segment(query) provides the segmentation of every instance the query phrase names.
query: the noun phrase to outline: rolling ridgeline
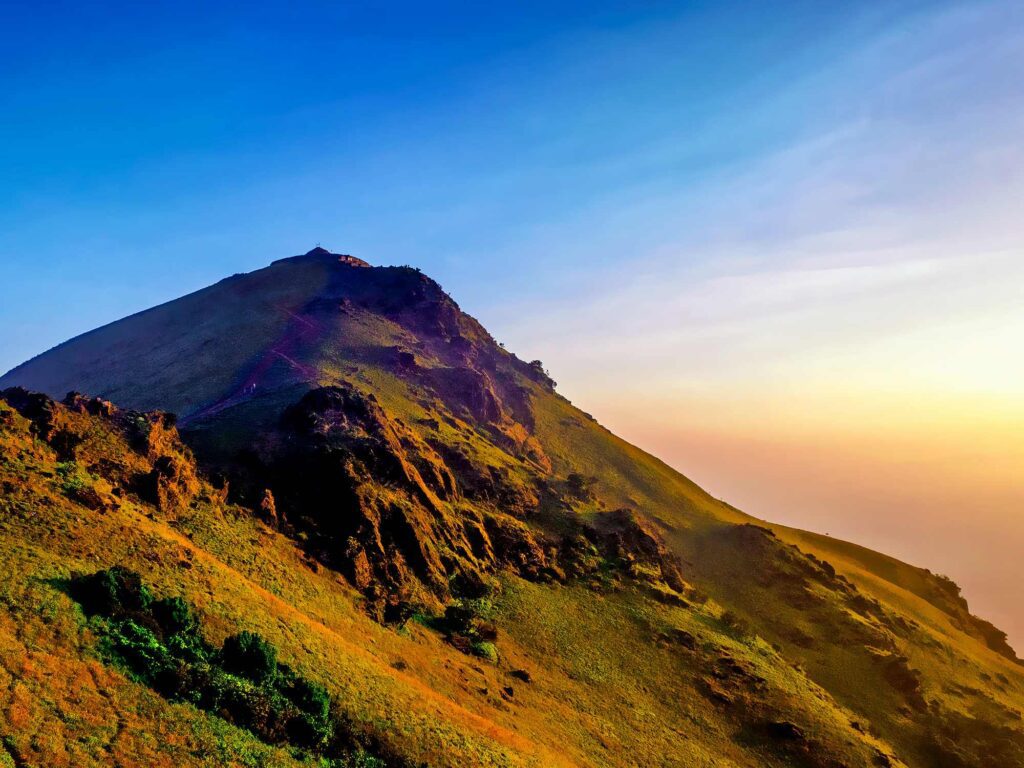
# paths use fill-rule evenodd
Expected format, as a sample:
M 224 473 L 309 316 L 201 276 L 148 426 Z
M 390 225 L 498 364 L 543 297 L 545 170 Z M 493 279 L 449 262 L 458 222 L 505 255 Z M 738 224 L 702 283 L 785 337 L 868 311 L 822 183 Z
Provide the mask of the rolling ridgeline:
M 319 248 L 86 333 L 0 377 L 0 766 L 211 765 L 278 766 L 915 766 L 1024 766 L 1024 669 L 1000 630 L 971 614 L 956 585 L 942 576 L 845 542 L 756 520 L 711 496 L 665 464 L 611 434 L 557 393 L 542 364 L 519 361 L 426 276 L 412 268 L 379 268 Z

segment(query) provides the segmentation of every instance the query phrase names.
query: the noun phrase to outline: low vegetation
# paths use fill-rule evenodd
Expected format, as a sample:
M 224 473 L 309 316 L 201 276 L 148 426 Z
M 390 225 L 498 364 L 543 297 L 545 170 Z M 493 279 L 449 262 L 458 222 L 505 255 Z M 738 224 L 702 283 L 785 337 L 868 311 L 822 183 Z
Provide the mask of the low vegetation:
M 463 597 L 446 607 L 443 617 L 437 623 L 451 644 L 463 652 L 470 653 L 497 663 L 498 653 L 495 643 L 498 638 L 498 629 L 494 622 L 497 614 L 491 597 L 481 597 L 471 598 Z
M 302 676 L 278 660 L 276 648 L 260 635 L 244 631 L 228 637 L 219 650 L 205 640 L 190 606 L 180 597 L 156 598 L 137 573 L 117 566 L 91 574 L 72 577 L 68 589 L 87 614 L 97 619 L 105 658 L 123 667 L 134 678 L 166 698 L 190 703 L 251 732 L 267 744 L 284 745 L 322 757 L 321 765 L 333 768 L 383 768 L 384 764 L 357 742 L 323 686 Z

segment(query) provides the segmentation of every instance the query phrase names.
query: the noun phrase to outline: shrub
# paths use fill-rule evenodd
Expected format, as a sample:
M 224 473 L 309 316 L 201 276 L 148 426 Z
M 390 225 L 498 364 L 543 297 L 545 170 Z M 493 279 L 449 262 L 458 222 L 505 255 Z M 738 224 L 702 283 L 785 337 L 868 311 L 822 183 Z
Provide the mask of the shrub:
M 489 641 L 479 641 L 472 643 L 471 648 L 474 655 L 484 658 L 492 663 L 496 663 L 498 659 L 497 649 L 494 643 Z
M 219 712 L 223 707 L 227 691 L 235 679 L 216 666 L 206 665 L 191 668 L 191 685 L 184 695 L 186 699 L 205 711 Z
M 330 723 L 325 719 L 319 719 L 303 712 L 299 712 L 290 717 L 285 723 L 285 731 L 288 741 L 304 749 L 320 751 L 326 746 L 330 739 L 333 730 Z
M 196 622 L 187 603 L 180 597 L 173 597 L 157 600 L 152 605 L 152 614 L 161 628 L 168 635 L 193 632 L 196 628 Z
M 585 476 L 579 473 L 573 472 L 568 475 L 566 479 L 566 489 L 571 496 L 582 501 L 588 501 L 593 499 L 593 486 L 596 482 L 596 478 Z
M 325 687 L 319 684 L 301 677 L 293 675 L 287 686 L 283 690 L 284 695 L 301 711 L 315 718 L 324 719 L 329 715 L 330 703 L 330 697 Z
M 165 641 L 170 652 L 177 658 L 189 663 L 196 663 L 207 662 L 214 654 L 213 650 L 202 638 L 194 628 L 170 635 Z
M 498 637 L 497 628 L 492 621 L 495 614 L 495 605 L 489 598 L 482 597 L 473 599 L 460 599 L 446 607 L 444 616 L 438 623 L 452 645 L 464 652 L 472 653 L 493 661 L 498 657 L 493 643 Z
M 81 475 L 77 464 L 73 461 L 64 461 L 57 464 L 55 470 L 60 481 L 61 489 L 66 495 L 71 495 L 85 488 L 86 484 L 86 480 Z
M 176 668 L 177 664 L 167 649 L 150 629 L 137 623 L 133 620 L 129 619 L 118 623 L 113 629 L 108 640 L 112 652 L 118 657 L 141 679 L 152 686 L 158 679 L 164 680 L 167 674 Z
M 219 651 L 204 640 L 190 605 L 178 597 L 155 600 L 137 573 L 117 567 L 73 579 L 70 592 L 89 614 L 104 617 L 102 648 L 135 678 L 169 699 L 186 701 L 246 729 L 268 744 L 287 744 L 318 756 L 320 765 L 333 768 L 383 768 L 384 763 L 362 749 L 367 740 L 350 721 L 346 720 L 324 686 L 303 677 L 284 664 L 278 664 L 276 648 L 257 633 L 243 632 L 228 637 Z M 483 642 L 479 655 L 497 658 L 492 644 Z
M 226 639 L 221 652 L 222 665 L 226 671 L 248 678 L 256 682 L 265 682 L 273 679 L 277 671 L 277 656 L 275 647 L 258 634 L 243 631 Z
M 70 585 L 72 596 L 80 603 L 87 614 L 97 614 L 107 617 L 113 617 L 148 611 L 152 601 L 152 595 L 137 573 L 116 565 L 115 567 L 86 576 L 80 576 L 73 578 Z

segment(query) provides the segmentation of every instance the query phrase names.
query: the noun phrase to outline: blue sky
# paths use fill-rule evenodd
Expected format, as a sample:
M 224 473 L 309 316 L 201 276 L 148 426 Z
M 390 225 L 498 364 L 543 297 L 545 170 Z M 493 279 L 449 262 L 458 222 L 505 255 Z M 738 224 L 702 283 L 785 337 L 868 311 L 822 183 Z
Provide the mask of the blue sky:
M 435 278 L 515 352 L 545 361 L 566 394 L 622 435 L 654 451 L 724 498 L 755 514 L 843 536 L 948 573 L 962 583 L 974 607 L 1024 641 L 1019 589 L 1024 580 L 1024 442 L 1024 62 L 1024 6 L 1016 1 L 393 3 L 248 3 L 242 10 L 205 3 L 12 3 L 0 2 L 0 371 L 87 329 L 319 244 L 381 264 L 414 264 Z
M 653 214 L 611 228 L 604 210 L 682 193 L 799 140 L 819 120 L 820 71 L 886 30 L 914 24 L 929 7 L 918 3 L 569 3 L 392 5 L 383 11 L 364 3 L 251 4 L 242 12 L 204 3 L 5 4 L 0 65 L 0 265 L 0 319 L 20 330 L 0 348 L 0 369 L 104 321 L 318 243 L 381 263 L 413 263 L 435 276 L 471 306 L 487 307 L 506 298 L 529 299 L 540 290 L 557 295 L 584 270 L 599 268 L 673 238 L 673 221 Z

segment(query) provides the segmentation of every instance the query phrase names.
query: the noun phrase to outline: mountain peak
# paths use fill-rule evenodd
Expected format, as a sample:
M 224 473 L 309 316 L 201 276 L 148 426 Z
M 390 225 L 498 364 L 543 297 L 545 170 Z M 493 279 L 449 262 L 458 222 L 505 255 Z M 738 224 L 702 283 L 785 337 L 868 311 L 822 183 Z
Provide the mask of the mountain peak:
M 610 432 L 555 391 L 541 364 L 516 359 L 427 276 L 408 266 L 377 267 L 318 247 L 279 266 L 245 273 L 82 335 L 0 377 L 0 559 L 7 577 L 0 597 L 1 729 L 0 765 L 65 765 L 73 742 L 78 766 L 109 765 L 108 739 L 91 738 L 145 701 L 113 748 L 126 764 L 152 764 L 166 756 L 136 734 L 178 726 L 166 744 L 182 768 L 201 764 L 204 741 L 224 733 L 182 718 L 204 714 L 281 749 L 347 749 L 350 728 L 390 766 L 431 765 L 755 765 L 770 768 L 1024 767 L 1024 672 L 1001 630 L 973 615 L 954 582 L 855 545 L 750 518 Z M 86 591 L 115 610 L 87 620 L 100 645 L 82 640 L 83 605 L 55 579 L 84 563 L 108 566 Z M 232 644 L 256 629 L 259 659 L 281 651 L 279 667 L 244 662 Z M 28 714 L 10 728 L 9 701 L 26 685 Z M 586 727 L 564 727 L 566 700 L 588 711 Z M 127 663 L 134 677 L 98 672 L 97 658 Z M 70 698 L 61 679 L 85 680 L 89 698 Z M 205 638 L 227 634 L 235 639 L 217 651 Z M 317 736 L 328 718 L 337 718 L 335 737 Z M 46 621 L 25 606 L 47 604 Z M 153 601 L 144 582 L 166 592 Z M 258 757 L 257 764 L 300 765 Z
M 371 265 L 367 262 L 351 255 L 335 253 L 318 245 L 317 246 L 301 255 L 286 258 L 275 261 L 274 264 L 301 261 L 312 261 L 344 264 L 344 265 L 356 267 L 370 267 Z

